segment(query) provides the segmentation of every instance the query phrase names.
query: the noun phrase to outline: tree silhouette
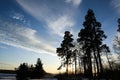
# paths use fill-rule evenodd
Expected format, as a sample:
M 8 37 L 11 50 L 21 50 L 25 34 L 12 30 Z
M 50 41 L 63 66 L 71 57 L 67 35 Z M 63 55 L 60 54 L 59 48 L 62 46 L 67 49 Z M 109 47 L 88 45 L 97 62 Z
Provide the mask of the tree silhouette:
M 90 79 L 92 79 L 97 78 L 98 80 L 102 78 L 103 77 L 108 79 L 111 78 L 111 79 L 114 77 L 106 77 L 112 75 L 112 71 L 115 74 L 116 74 L 115 72 L 119 73 L 119 65 L 113 65 L 117 63 L 112 64 L 112 57 L 110 60 L 110 54 L 107 54 L 111 52 L 110 51 L 109 47 L 105 44 L 103 44 L 103 42 L 107 37 L 104 33 L 104 32 L 101 28 L 101 23 L 96 20 L 93 10 L 89 9 L 86 16 L 85 17 L 85 21 L 83 23 L 83 27 L 78 34 L 78 36 L 77 43 L 73 45 L 73 40 L 72 35 L 69 31 L 65 31 L 64 39 L 61 44 L 61 46 L 55 51 L 59 54 L 56 54 L 61 58 L 63 62 L 59 68 L 57 69 L 61 69 L 61 67 L 66 65 L 66 72 L 68 72 L 68 67 L 69 63 L 73 63 L 71 64 L 75 65 L 75 75 L 74 79 L 79 79 L 81 78 L 77 76 L 76 71 L 81 71 L 80 73 L 84 72 L 84 76 L 82 73 L 81 75 Z M 104 59 L 102 60 L 101 56 L 105 54 L 109 67 L 108 69 L 103 69 L 103 65 Z M 118 43 L 114 46 L 117 47 L 116 50 L 117 48 L 120 52 L 120 40 L 118 36 L 116 39 L 116 43 Z M 118 30 L 116 31 L 120 32 L 120 19 L 118 19 Z M 118 69 L 114 68 L 117 67 Z M 77 69 L 79 68 L 80 70 Z M 113 75 L 115 76 L 117 75 Z
M 16 75 L 17 79 L 18 80 L 27 80 L 27 79 L 29 76 L 29 68 L 27 63 L 22 63 L 24 64 L 20 64 L 20 65 L 17 70 L 17 72 L 16 70 L 17 76 Z
M 37 63 L 36 63 L 33 73 L 34 71 L 34 77 L 38 79 L 42 77 L 45 73 L 45 71 L 43 69 L 43 65 L 39 57 L 37 60 Z
M 110 51 L 109 47 L 105 44 L 101 46 L 101 51 L 105 53 L 109 66 L 110 69 L 112 69 L 112 66 L 109 59 L 110 59 L 109 56 L 111 54 L 107 54 L 111 52 Z
M 115 37 L 113 47 L 116 54 L 117 52 L 118 56 L 116 60 L 114 59 L 112 59 L 111 63 L 110 61 L 112 68 L 112 77 L 113 75 L 112 79 L 114 80 L 118 80 L 119 79 L 120 69 L 120 18 L 118 18 L 118 22 L 117 20 L 118 24 L 117 35 Z
M 88 73 L 88 76 L 91 77 L 93 76 L 92 71 L 92 55 L 95 59 L 95 60 L 97 67 L 97 72 L 98 74 L 102 72 L 103 72 L 103 70 L 101 58 L 100 54 L 102 43 L 102 42 L 106 37 L 106 35 L 105 35 L 103 30 L 101 30 L 101 26 L 100 22 L 97 22 L 96 17 L 95 19 L 94 12 L 90 9 L 89 9 L 86 16 L 85 17 L 85 22 L 83 24 L 84 28 L 80 30 L 79 34 L 78 32 L 78 38 L 79 36 L 78 41 L 80 43 L 82 43 L 82 48 L 84 52 L 84 59 L 83 57 L 84 61 L 83 59 L 84 63 L 84 73 Z
M 63 61 L 64 59 L 64 63 L 62 65 L 66 64 L 66 71 L 68 74 L 68 67 L 70 59 L 72 54 L 72 50 L 70 48 L 75 46 L 72 44 L 73 40 L 72 36 L 73 36 L 69 31 L 65 31 L 64 35 L 65 33 L 64 38 L 63 42 L 62 40 L 61 47 L 59 48 L 57 48 L 56 52 L 58 53 L 58 57 L 59 55 L 62 59 Z
M 113 47 L 116 53 L 120 54 L 120 35 L 119 37 L 120 31 L 120 17 L 118 20 L 118 29 L 117 30 L 118 34 L 115 38 L 114 40 L 114 44 Z
M 20 64 L 20 65 L 16 70 L 16 71 L 17 77 L 16 75 L 17 80 L 28 80 L 30 78 L 37 79 L 41 78 L 45 75 L 45 71 L 44 71 L 42 62 L 41 61 L 39 57 L 37 61 L 37 62 L 35 66 L 35 68 L 33 65 L 29 66 L 28 65 L 27 63 Z
M 120 32 L 120 17 L 118 20 L 118 30 L 116 31 Z

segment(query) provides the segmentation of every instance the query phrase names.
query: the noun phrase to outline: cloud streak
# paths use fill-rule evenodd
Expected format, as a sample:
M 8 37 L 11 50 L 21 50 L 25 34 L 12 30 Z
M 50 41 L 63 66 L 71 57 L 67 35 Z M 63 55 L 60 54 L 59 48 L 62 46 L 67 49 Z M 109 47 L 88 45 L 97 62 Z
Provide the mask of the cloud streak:
M 120 0 L 112 0 L 111 3 L 114 8 L 120 13 Z
M 53 2 L 45 0 L 36 0 L 38 1 L 30 0 L 16 0 L 19 5 L 28 13 L 32 15 L 34 18 L 43 23 L 46 30 L 48 31 L 49 35 L 51 35 L 53 36 L 54 34 L 60 37 L 63 37 L 64 31 L 67 30 L 71 31 L 72 32 L 73 27 L 75 24 L 74 18 L 73 15 L 75 15 L 76 6 L 79 6 L 81 2 L 81 0 L 61 0 L 63 1 L 54 0 Z M 13 12 L 12 16 L 10 13 L 10 17 L 13 19 L 11 21 L 2 19 L 0 21 L 0 43 L 3 43 L 12 46 L 24 49 L 30 51 L 32 51 L 38 53 L 47 53 L 53 55 L 54 55 L 56 47 L 55 49 L 51 43 L 53 42 L 46 42 L 48 41 L 44 39 L 46 38 L 41 38 L 42 34 L 37 35 L 37 30 L 29 28 L 26 26 L 22 26 L 28 23 L 27 22 L 24 18 L 25 18 L 25 16 L 19 13 Z M 22 21 L 23 25 L 20 25 L 22 24 L 18 22 L 21 21 Z M 66 3 L 69 4 L 70 6 L 66 5 Z M 72 3 L 73 7 L 72 5 L 72 8 L 70 3 Z M 13 20 L 15 21 L 12 21 Z
M 65 2 L 70 3 L 74 4 L 73 5 L 73 6 L 78 7 L 82 1 L 83 0 L 65 0 Z
M 36 36 L 37 32 L 36 30 L 29 28 L 26 27 L 18 24 L 16 24 L 12 22 L 6 21 L 7 20 L 3 21 L 5 20 L 0 20 L 0 43 L 2 43 L 12 46 L 24 49 L 30 51 L 32 51 L 38 53 L 46 53 L 55 55 L 52 53 L 55 53 L 55 48 L 49 45 L 50 44 L 45 44 L 44 41 L 43 41 L 39 38 Z
M 63 31 L 68 30 L 66 29 L 70 28 L 74 25 L 73 21 L 71 21 L 67 16 L 63 16 L 59 18 L 55 21 L 48 21 L 48 25 L 51 30 L 55 32 L 54 33 L 59 35 L 62 36 L 63 36 Z
M 47 30 L 51 32 L 50 33 L 59 35 L 59 36 L 63 35 L 62 32 L 63 34 L 65 30 L 71 30 L 73 27 L 75 23 L 74 19 L 73 21 L 73 17 L 74 11 L 73 10 L 75 9 L 73 6 L 71 11 L 68 7 L 68 6 L 65 5 L 66 1 L 68 3 L 72 3 L 77 6 L 81 3 L 81 0 L 72 0 L 68 1 L 68 0 L 61 2 L 63 1 L 59 1 L 55 0 L 51 3 L 49 1 L 45 2 L 43 2 L 47 0 L 42 1 L 40 0 L 36 1 L 30 0 L 17 0 L 18 4 L 20 4 L 23 8 L 23 9 L 29 13 L 38 20 L 41 21 L 46 24 L 47 28 L 45 29 L 49 29 Z M 54 4 L 56 5 L 53 5 Z

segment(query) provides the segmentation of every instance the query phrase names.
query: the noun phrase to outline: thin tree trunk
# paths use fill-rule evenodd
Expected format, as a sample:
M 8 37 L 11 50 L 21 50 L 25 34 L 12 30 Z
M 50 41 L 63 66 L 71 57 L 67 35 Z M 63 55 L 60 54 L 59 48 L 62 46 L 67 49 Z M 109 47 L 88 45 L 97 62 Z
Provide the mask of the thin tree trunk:
M 75 80 L 76 78 L 77 66 L 76 55 L 76 51 L 75 54 Z
M 84 70 L 84 75 L 88 74 L 87 73 L 87 68 L 86 67 L 88 62 L 86 57 L 85 59 L 85 55 L 83 58 L 83 62 Z
M 112 67 L 109 60 L 107 52 L 106 51 L 106 56 L 109 66 L 110 69 L 112 69 Z
M 68 58 L 67 61 L 67 65 L 66 70 L 68 76 L 68 64 L 69 66 L 68 62 Z
M 99 50 L 99 48 L 97 48 L 97 53 L 99 62 L 100 68 L 100 76 L 103 72 L 103 68 L 101 58 Z
M 95 78 L 97 73 L 96 68 L 96 61 L 94 57 L 94 76 Z
M 97 67 L 97 76 L 99 73 L 99 67 L 97 57 L 94 49 L 94 56 Z
M 89 75 L 88 75 L 91 80 L 93 78 L 92 69 L 92 63 L 90 50 L 89 49 L 87 55 L 88 53 L 88 62 L 89 60 L 88 67 Z

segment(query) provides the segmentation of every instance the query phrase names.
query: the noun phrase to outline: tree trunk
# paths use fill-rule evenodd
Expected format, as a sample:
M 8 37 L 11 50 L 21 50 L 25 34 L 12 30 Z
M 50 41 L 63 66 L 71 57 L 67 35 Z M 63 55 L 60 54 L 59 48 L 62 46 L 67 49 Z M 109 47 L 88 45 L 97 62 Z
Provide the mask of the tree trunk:
M 67 65 L 66 70 L 68 76 L 68 67 L 69 63 L 68 62 L 68 58 L 67 61 Z
M 75 54 L 75 80 L 76 78 L 77 67 L 77 62 L 76 59 L 77 61 L 76 56 L 76 52 Z
M 100 69 L 100 76 L 103 72 L 103 68 L 101 58 L 99 48 L 97 48 L 97 53 L 98 57 L 97 55 L 99 61 Z
M 95 51 L 94 49 L 94 56 L 97 67 L 97 76 L 99 73 L 99 66 L 97 58 Z
M 109 60 L 107 52 L 106 51 L 106 56 L 109 66 L 110 69 L 112 69 L 112 67 Z
M 89 74 L 88 75 L 91 80 L 93 77 L 92 70 L 92 66 L 91 53 L 89 49 L 87 54 L 88 56 L 88 63 L 89 61 L 88 66 L 88 72 Z

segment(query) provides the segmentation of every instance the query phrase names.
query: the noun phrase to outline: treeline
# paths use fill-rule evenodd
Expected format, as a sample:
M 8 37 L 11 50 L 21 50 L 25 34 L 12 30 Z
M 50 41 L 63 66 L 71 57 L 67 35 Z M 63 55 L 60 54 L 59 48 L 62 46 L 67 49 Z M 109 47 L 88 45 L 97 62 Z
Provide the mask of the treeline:
M 20 65 L 16 70 L 16 71 L 17 77 L 16 75 L 17 80 L 22 80 L 35 79 L 39 79 L 43 77 L 46 73 L 43 68 L 43 65 L 40 59 L 41 58 L 38 58 L 37 63 L 36 62 L 35 66 L 31 65 L 29 65 L 26 63 L 20 64 Z
M 2 70 L 1 68 L 0 73 L 3 73 L 14 74 L 16 73 L 15 70 Z
M 80 76 L 78 76 L 79 74 L 83 77 L 91 79 L 101 79 L 103 78 L 115 80 L 119 80 L 120 68 L 120 60 L 119 56 L 115 61 L 114 59 L 109 48 L 110 47 L 106 45 L 108 44 L 103 43 L 103 42 L 107 37 L 101 27 L 101 23 L 96 20 L 93 10 L 89 9 L 85 17 L 85 21 L 83 23 L 83 27 L 78 34 L 78 37 L 76 41 L 74 41 L 73 37 L 72 39 L 73 35 L 69 32 L 71 31 L 65 31 L 62 43 L 61 44 L 56 50 L 57 54 L 61 59 L 61 64 L 58 70 L 60 70 L 63 68 L 61 67 L 66 67 L 66 73 L 68 78 L 70 73 L 74 73 L 75 76 L 73 77 L 79 80 Z M 119 47 L 115 48 L 120 51 L 120 37 L 119 39 L 118 36 L 116 42 L 118 43 L 117 45 Z M 119 25 L 117 26 L 119 27 L 118 32 L 120 32 L 120 18 L 118 21 Z

